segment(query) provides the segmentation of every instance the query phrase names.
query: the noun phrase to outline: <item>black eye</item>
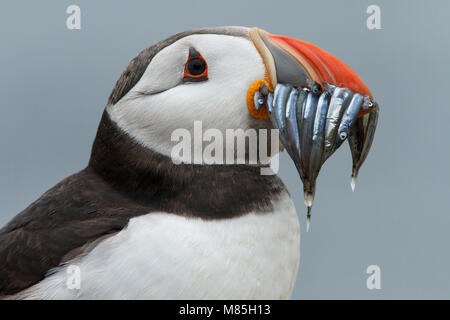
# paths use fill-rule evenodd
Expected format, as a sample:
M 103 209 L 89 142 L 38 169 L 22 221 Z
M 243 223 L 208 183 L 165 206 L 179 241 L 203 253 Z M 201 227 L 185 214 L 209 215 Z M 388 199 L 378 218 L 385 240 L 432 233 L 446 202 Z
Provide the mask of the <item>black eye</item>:
M 186 71 L 191 75 L 196 76 L 200 75 L 205 72 L 206 67 L 206 63 L 201 59 L 199 58 L 195 58 L 197 59 L 192 59 L 186 63 Z
M 204 81 L 208 79 L 208 67 L 206 62 L 199 52 L 193 48 L 189 48 L 189 55 L 186 64 L 185 63 L 183 82 L 197 82 Z

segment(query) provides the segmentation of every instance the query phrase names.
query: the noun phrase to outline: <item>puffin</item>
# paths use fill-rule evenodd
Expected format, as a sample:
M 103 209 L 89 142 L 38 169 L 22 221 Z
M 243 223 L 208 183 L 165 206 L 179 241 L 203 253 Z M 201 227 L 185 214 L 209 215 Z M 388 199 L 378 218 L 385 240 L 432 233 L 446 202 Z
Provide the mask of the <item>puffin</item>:
M 223 133 L 230 129 L 274 129 L 266 106 L 262 106 L 252 97 L 264 86 L 270 92 L 279 83 L 300 87 L 310 82 L 342 86 L 359 93 L 370 95 L 370 91 L 356 74 L 338 59 L 312 44 L 296 39 L 273 35 L 259 28 L 233 27 L 213 27 L 178 33 L 143 50 L 129 63 L 112 90 L 101 118 L 86 168 L 62 180 L 16 216 L 0 230 L 0 299 L 289 299 L 296 281 L 300 257 L 300 227 L 296 209 L 287 188 L 276 174 L 261 174 L 262 161 L 214 164 L 175 158 L 173 132 L 180 128 L 195 135 L 195 122 L 201 122 L 203 130 L 213 129 Z M 78 270 L 79 284 L 75 289 L 68 285 L 74 267 Z M 272 158 L 284 148 L 280 146 L 269 151 Z M 194 146 L 191 157 L 196 158 L 201 149 Z

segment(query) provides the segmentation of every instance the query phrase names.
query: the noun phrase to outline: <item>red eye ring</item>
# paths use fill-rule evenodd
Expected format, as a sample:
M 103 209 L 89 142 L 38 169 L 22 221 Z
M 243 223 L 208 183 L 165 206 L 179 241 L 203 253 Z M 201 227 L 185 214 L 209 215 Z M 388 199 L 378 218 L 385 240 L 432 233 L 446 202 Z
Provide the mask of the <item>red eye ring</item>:
M 208 80 L 207 71 L 208 67 L 206 62 L 199 52 L 193 48 L 189 48 L 189 56 L 184 69 L 184 73 L 183 82 L 198 82 Z

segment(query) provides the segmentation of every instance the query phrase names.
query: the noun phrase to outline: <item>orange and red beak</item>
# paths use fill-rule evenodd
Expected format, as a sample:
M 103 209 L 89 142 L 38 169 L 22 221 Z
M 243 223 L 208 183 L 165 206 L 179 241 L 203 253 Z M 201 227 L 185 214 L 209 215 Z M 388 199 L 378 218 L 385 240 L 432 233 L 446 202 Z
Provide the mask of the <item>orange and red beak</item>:
M 277 35 L 273 35 L 259 28 L 252 28 L 249 33 L 250 37 L 261 56 L 266 68 L 266 78 L 269 88 L 275 88 L 277 83 L 287 84 L 301 88 L 306 87 L 310 87 L 311 83 L 317 83 L 323 87 L 323 82 L 339 87 L 347 88 L 356 93 L 369 96 L 373 101 L 371 92 L 359 76 L 353 70 L 340 60 L 324 50 L 310 43 L 292 38 Z M 260 118 L 266 118 L 266 110 L 250 110 L 253 116 Z M 363 111 L 360 116 L 364 114 Z

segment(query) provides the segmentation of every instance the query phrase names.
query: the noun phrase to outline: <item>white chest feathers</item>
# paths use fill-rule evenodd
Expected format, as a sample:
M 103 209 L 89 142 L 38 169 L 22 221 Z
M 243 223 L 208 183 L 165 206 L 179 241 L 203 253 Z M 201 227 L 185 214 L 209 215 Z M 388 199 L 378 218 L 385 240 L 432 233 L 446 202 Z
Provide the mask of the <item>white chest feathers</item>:
M 102 241 L 88 254 L 61 267 L 56 272 L 19 295 L 29 298 L 60 299 L 286 299 L 290 297 L 296 278 L 300 253 L 300 235 L 298 219 L 292 202 L 286 192 L 274 205 L 274 213 L 251 213 L 241 217 L 223 220 L 206 221 L 198 218 L 190 218 L 164 213 L 152 213 L 132 219 L 127 227 L 117 234 Z M 79 289 L 73 288 L 74 281 L 73 276 L 79 276 Z M 71 265 L 70 271 L 78 270 L 79 274 L 71 273 L 66 269 Z

